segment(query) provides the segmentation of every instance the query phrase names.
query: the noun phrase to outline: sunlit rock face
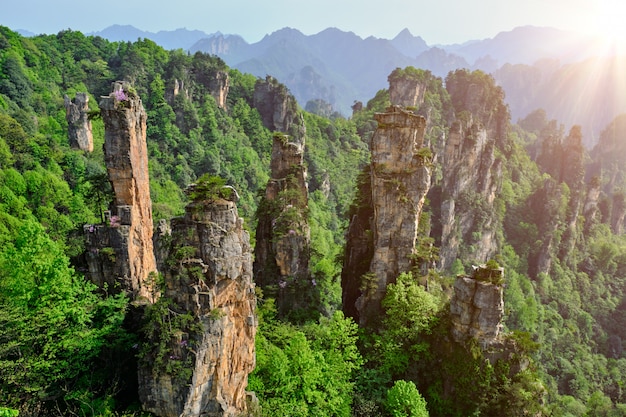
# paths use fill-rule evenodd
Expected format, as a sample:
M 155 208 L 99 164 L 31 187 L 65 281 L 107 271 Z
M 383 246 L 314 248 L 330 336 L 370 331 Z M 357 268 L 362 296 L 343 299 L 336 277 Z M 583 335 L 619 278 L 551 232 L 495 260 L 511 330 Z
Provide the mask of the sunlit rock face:
M 502 179 L 502 159 L 495 155 L 505 151 L 509 139 L 507 135 L 509 115 L 503 100 L 503 91 L 488 82 L 477 84 L 461 76 L 456 77 L 452 76 L 447 79 L 446 88 L 450 94 L 455 113 L 440 159 L 442 163 L 442 178 L 439 196 L 433 196 L 432 200 L 441 200 L 440 213 L 441 235 L 436 237 L 440 242 L 440 266 L 445 269 L 450 267 L 456 258 L 473 259 L 484 262 L 491 258 L 498 251 L 497 231 L 501 229 L 501 222 L 494 204 L 500 188 Z
M 161 348 L 151 343 L 152 348 L 140 363 L 139 378 L 139 394 L 144 409 L 162 417 L 234 417 L 246 413 L 246 389 L 249 375 L 255 367 L 256 299 L 252 277 L 252 256 L 248 232 L 243 228 L 243 219 L 238 216 L 236 203 L 228 199 L 196 200 L 187 206 L 185 217 L 172 219 L 170 255 L 164 272 L 165 288 L 163 298 L 170 301 L 169 309 L 172 315 L 183 315 L 189 318 Z M 171 365 L 172 372 L 167 372 L 167 365 L 156 365 L 159 355 Z
M 133 300 L 153 302 L 158 296 L 154 281 L 157 270 L 153 247 L 153 232 L 152 205 L 150 196 L 146 134 L 146 113 L 140 99 L 125 82 L 116 82 L 110 95 L 102 98 L 100 104 L 101 113 L 105 128 L 105 163 L 114 194 L 113 210 L 107 213 L 106 224 L 85 227 L 88 244 L 87 258 L 91 279 L 101 287 L 105 285 L 112 291 L 126 291 Z
M 423 147 L 423 142 L 426 123 L 424 118 L 397 106 L 391 106 L 386 112 L 375 115 L 378 125 L 371 142 L 372 159 L 370 169 L 368 204 L 371 208 L 371 220 L 366 220 L 364 216 L 356 215 L 352 220 L 349 235 L 349 248 L 342 277 L 343 299 L 347 314 L 357 317 L 363 326 L 380 313 L 380 304 L 388 284 L 394 282 L 399 273 L 409 271 L 412 265 L 411 257 L 416 245 L 420 214 L 430 185 L 430 151 Z M 371 258 L 366 274 L 359 277 L 360 268 L 357 254 L 367 254 L 368 248 L 359 246 L 356 242 L 371 246 Z
M 503 279 L 503 268 L 492 270 L 483 266 L 475 267 L 472 277 L 459 275 L 454 283 L 454 295 L 450 303 L 450 313 L 452 329 L 452 335 L 455 341 L 462 343 L 474 338 L 483 349 L 497 342 L 502 330 L 504 313 L 503 288 L 501 284 Z
M 230 86 L 230 79 L 228 73 L 225 71 L 216 71 L 215 76 L 209 80 L 208 87 L 210 93 L 216 101 L 217 105 L 222 109 L 226 109 L 227 103 L 227 99 Z
M 70 145 L 73 149 L 79 149 L 88 152 L 93 152 L 93 144 L 92 125 L 89 119 L 89 109 L 88 105 L 89 99 L 87 93 L 76 93 L 75 99 L 71 99 L 66 95 L 64 99 L 64 103 L 66 110 L 66 119 L 68 123 L 68 133 Z

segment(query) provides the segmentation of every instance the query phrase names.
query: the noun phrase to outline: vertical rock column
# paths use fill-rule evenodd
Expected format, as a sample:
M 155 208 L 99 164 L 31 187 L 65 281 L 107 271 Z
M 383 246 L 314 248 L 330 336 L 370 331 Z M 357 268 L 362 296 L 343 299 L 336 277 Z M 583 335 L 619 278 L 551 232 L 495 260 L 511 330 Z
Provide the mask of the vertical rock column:
M 143 358 L 139 373 L 139 396 L 145 410 L 162 417 L 231 417 L 244 415 L 246 408 L 246 389 L 249 375 L 255 367 L 256 299 L 252 277 L 252 256 L 248 232 L 243 229 L 243 219 L 238 216 L 236 204 L 236 192 L 227 192 L 228 197 L 195 200 L 187 206 L 185 217 L 172 219 L 172 250 L 164 272 L 166 288 L 161 302 L 167 300 L 161 318 L 150 322 L 157 329 L 147 344 L 152 350 Z
M 393 105 L 386 112 L 375 115 L 378 127 L 372 139 L 371 148 L 372 155 L 371 170 L 372 203 L 374 212 L 373 228 L 374 251 L 363 292 L 356 302 L 360 322 L 363 326 L 372 317 L 380 311 L 380 303 L 386 292 L 387 284 L 394 282 L 399 273 L 409 271 L 412 265 L 411 256 L 414 252 L 417 239 L 419 218 L 426 195 L 430 187 L 431 171 L 429 165 L 430 149 L 422 148 L 426 123 L 424 118 Z
M 309 272 L 310 246 L 310 231 L 307 219 L 308 201 L 308 187 L 306 181 L 306 172 L 303 162 L 306 130 L 303 117 L 299 110 L 295 99 L 284 86 L 269 76 L 264 80 L 258 80 L 255 86 L 254 104 L 261 116 L 264 126 L 275 132 L 273 142 L 271 165 L 271 178 L 267 185 L 265 195 L 259 207 L 256 239 L 254 271 L 255 280 L 263 289 L 266 295 L 275 298 L 281 315 L 288 315 L 292 310 L 315 308 L 312 301 L 317 290 L 315 281 L 311 280 Z
M 127 263 L 116 268 L 121 275 L 116 277 L 122 288 L 132 293 L 135 299 L 140 298 L 154 301 L 155 292 L 150 274 L 157 271 L 153 249 L 153 229 L 152 208 L 150 195 L 146 135 L 146 115 L 140 98 L 132 92 L 126 83 L 116 82 L 113 86 L 113 92 L 107 97 L 103 97 L 99 104 L 105 127 L 105 140 L 104 149 L 106 166 L 115 197 L 114 207 L 109 225 L 120 231 L 121 237 L 117 240 L 113 235 L 112 240 L 121 241 L 116 245 L 112 244 L 116 263 Z
M 454 287 L 454 295 L 450 304 L 450 311 L 452 335 L 456 342 L 462 343 L 474 338 L 484 350 L 498 341 L 503 326 L 502 322 L 504 316 L 503 285 L 504 268 L 491 269 L 484 265 L 475 266 L 472 277 L 458 275 Z
M 259 220 L 257 228 L 257 244 L 255 248 L 255 280 L 265 289 L 268 296 L 276 297 L 280 314 L 287 314 L 290 310 L 307 307 L 306 299 L 307 289 L 313 288 L 309 279 L 310 239 L 310 231 L 306 216 L 308 193 L 303 162 L 303 147 L 301 143 L 290 142 L 286 135 L 275 134 L 274 139 L 271 166 L 271 178 L 267 185 L 265 195 L 259 211 Z
M 93 152 L 93 139 L 91 122 L 88 117 L 88 104 L 89 98 L 87 94 L 78 92 L 72 101 L 66 94 L 64 99 L 64 103 L 66 110 L 66 119 L 68 123 L 68 133 L 70 145 L 73 149 L 78 149 L 89 152 Z

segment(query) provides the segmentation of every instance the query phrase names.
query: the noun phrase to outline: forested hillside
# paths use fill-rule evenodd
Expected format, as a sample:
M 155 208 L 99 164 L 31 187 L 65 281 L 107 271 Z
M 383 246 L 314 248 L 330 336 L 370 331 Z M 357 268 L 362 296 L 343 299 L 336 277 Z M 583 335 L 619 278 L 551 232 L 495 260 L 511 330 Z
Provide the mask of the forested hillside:
M 296 211 L 288 204 L 281 213 L 297 213 L 291 224 L 305 222 L 310 234 L 307 304 L 296 315 L 284 310 L 282 284 L 257 283 L 256 368 L 249 378 L 248 390 L 255 393 L 245 413 L 256 416 L 463 416 L 471 415 L 626 416 L 626 357 L 622 346 L 626 335 L 626 269 L 624 145 L 626 126 L 622 115 L 607 126 L 593 150 L 586 150 L 580 126 L 563 126 L 540 109 L 512 125 L 503 91 L 490 76 L 480 71 L 456 70 L 443 79 L 411 67 L 389 73 L 390 88 L 381 90 L 366 103 L 356 103 L 351 118 L 311 113 L 297 107 L 284 109 L 304 125 L 303 169 L 308 198 Z M 151 41 L 113 42 L 72 31 L 26 38 L 0 26 L 0 416 L 136 416 L 145 415 L 138 394 L 137 365 L 149 351 L 155 352 L 161 370 L 184 379 L 191 373 L 175 356 L 162 353 L 167 340 L 150 329 L 172 306 L 165 297 L 142 318 L 129 294 L 90 283 L 83 226 L 102 223 L 114 199 L 104 159 L 105 125 L 98 103 L 117 79 L 133 87 L 121 93 L 140 97 L 147 114 L 147 148 L 154 223 L 185 214 L 185 206 L 199 197 L 190 183 L 230 185 L 238 192 L 237 207 L 255 247 L 257 227 L 274 208 L 266 198 L 275 143 L 294 135 L 268 128 L 268 119 L 276 118 L 259 99 L 258 87 L 268 85 L 285 98 L 291 93 L 270 76 L 263 79 L 232 69 L 214 55 L 165 50 Z M 374 317 L 361 323 L 354 301 L 377 285 L 369 268 L 378 234 L 371 219 L 381 208 L 371 195 L 378 175 L 397 206 L 407 204 L 413 191 L 385 167 L 371 163 L 372 141 L 384 129 L 394 128 L 374 119 L 398 101 L 397 85 L 419 86 L 413 102 L 396 111 L 423 127 L 423 142 L 414 157 L 429 174 L 409 265 L 386 283 Z M 460 275 L 505 295 L 498 337 L 485 345 L 480 338 L 457 339 L 455 312 Z M 93 152 L 71 146 L 65 105 L 78 93 L 86 93 L 93 138 Z M 164 335 L 173 337 L 172 326 L 190 326 L 186 315 L 180 315 Z M 474 264 L 489 275 L 472 274 Z

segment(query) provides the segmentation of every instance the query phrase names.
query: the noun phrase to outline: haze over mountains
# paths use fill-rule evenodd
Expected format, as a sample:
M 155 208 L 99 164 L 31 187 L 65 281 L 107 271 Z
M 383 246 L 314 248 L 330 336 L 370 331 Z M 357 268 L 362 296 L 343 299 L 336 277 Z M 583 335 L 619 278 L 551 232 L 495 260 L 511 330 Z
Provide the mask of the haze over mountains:
M 130 26 L 115 25 L 93 34 L 114 41 L 133 41 L 139 38 L 147 38 L 168 49 L 183 49 L 193 53 L 200 51 L 220 56 L 230 67 L 261 77 L 271 75 L 288 86 L 303 108 L 311 100 L 321 99 L 331 104 L 335 110 L 348 117 L 351 113 L 351 105 L 356 101 L 366 102 L 387 85 L 387 77 L 394 68 L 410 66 L 431 70 L 433 74 L 443 77 L 450 71 L 458 68 L 479 69 L 492 74 L 505 91 L 513 121 L 518 120 L 537 108 L 544 108 L 549 118 L 557 119 L 567 129 L 576 123 L 582 126 L 585 144 L 592 145 L 603 128 L 618 114 L 626 111 L 626 98 L 619 95 L 617 85 L 623 83 L 620 68 L 625 68 L 626 60 L 612 51 L 602 50 L 597 38 L 551 28 L 527 26 L 500 33 L 492 38 L 451 45 L 428 45 L 426 41 L 404 29 L 394 39 L 364 38 L 332 27 L 313 35 L 306 35 L 296 29 L 285 28 L 267 35 L 257 43 L 248 43 L 240 35 L 210 34 L 195 30 L 179 29 L 172 31 L 146 32 Z

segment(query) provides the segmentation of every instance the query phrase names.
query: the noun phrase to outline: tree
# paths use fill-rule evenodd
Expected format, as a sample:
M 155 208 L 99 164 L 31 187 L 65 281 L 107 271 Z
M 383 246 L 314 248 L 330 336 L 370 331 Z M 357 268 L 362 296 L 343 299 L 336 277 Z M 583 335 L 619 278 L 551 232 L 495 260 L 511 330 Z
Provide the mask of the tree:
M 398 380 L 394 383 L 392 388 L 387 391 L 387 398 L 385 403 L 385 407 L 392 417 L 428 417 L 429 413 L 426 407 L 426 402 L 417 389 L 414 383 L 410 381 Z
M 79 277 L 69 265 L 69 261 L 58 244 L 51 240 L 40 225 L 30 219 L 24 223 L 13 242 L 7 244 L 0 252 L 0 393 L 7 406 L 26 407 L 59 402 L 65 405 L 71 393 L 86 389 L 94 393 L 101 389 L 106 390 L 107 378 L 102 375 L 102 365 L 94 362 L 102 353 L 130 340 L 122 326 L 127 301 L 124 295 L 102 299 L 94 292 L 95 287 Z

